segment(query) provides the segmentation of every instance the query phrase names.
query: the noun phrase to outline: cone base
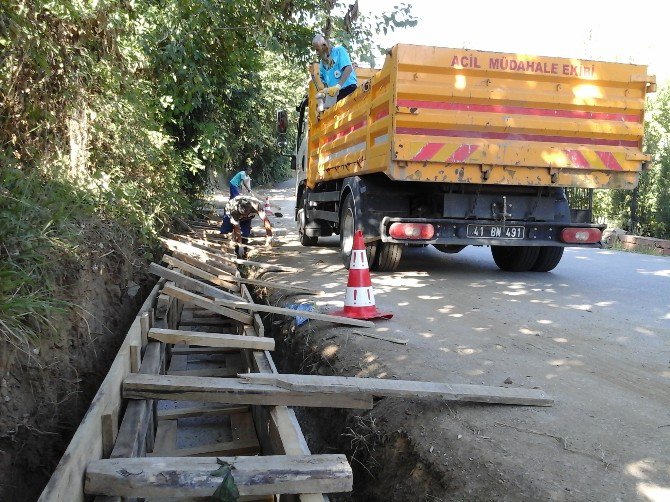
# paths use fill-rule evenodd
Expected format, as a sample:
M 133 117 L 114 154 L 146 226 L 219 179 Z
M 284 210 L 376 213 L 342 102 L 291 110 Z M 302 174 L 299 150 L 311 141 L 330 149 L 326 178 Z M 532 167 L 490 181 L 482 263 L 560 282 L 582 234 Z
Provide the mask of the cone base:
M 386 319 L 391 319 L 394 315 L 391 313 L 380 312 L 376 307 L 372 306 L 373 307 L 347 307 L 334 311 L 329 312 L 329 315 L 338 316 L 363 320 Z

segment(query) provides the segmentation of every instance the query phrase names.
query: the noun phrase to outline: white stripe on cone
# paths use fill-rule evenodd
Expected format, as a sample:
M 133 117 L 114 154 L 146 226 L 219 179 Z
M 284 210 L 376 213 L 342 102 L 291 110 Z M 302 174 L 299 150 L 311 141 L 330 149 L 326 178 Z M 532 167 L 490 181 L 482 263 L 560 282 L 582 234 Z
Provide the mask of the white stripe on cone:
M 361 307 L 374 306 L 375 304 L 374 295 L 372 287 L 351 287 L 347 286 L 344 305 L 350 307 Z
M 366 269 L 370 268 L 368 266 L 367 257 L 365 249 L 359 250 L 354 249 L 352 251 L 350 263 L 350 269 L 359 270 Z

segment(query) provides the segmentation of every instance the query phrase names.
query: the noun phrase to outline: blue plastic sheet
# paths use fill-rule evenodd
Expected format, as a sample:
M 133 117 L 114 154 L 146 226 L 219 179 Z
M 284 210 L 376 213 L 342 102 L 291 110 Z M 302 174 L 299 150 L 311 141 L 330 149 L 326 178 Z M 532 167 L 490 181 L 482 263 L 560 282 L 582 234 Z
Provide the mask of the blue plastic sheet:
M 314 309 L 314 305 L 309 303 L 303 303 L 299 304 L 291 304 L 286 308 L 302 311 L 312 312 Z M 297 316 L 295 319 L 296 325 L 298 328 L 308 321 L 308 318 Z

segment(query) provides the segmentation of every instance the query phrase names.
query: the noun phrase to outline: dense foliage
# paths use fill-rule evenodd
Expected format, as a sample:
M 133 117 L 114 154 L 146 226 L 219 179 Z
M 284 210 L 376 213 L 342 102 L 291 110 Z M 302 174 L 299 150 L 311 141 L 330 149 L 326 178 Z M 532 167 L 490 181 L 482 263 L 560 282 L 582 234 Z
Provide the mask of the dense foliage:
M 408 7 L 402 4 L 377 19 L 365 19 L 357 14 L 357 2 L 349 6 L 332 0 L 317 2 L 302 0 L 4 0 L 0 5 L 0 224 L 0 336 L 19 347 L 44 328 L 54 309 L 64 307 L 57 290 L 68 282 L 62 273 L 85 252 L 87 229 L 105 227 L 105 233 L 131 235 L 138 248 L 147 247 L 175 213 L 188 209 L 188 197 L 200 193 L 217 172 L 223 177 L 243 166 L 254 165 L 256 182 L 273 180 L 288 173 L 288 159 L 279 155 L 275 144 L 274 117 L 277 108 L 294 108 L 304 92 L 311 39 L 316 32 L 325 31 L 349 45 L 359 62 L 375 58 L 374 30 L 395 28 L 415 23 Z
M 649 99 L 647 119 L 645 126 L 645 151 L 653 157 L 648 169 L 641 174 L 638 188 L 632 191 L 624 190 L 606 190 L 596 191 L 594 201 L 596 214 L 604 219 L 609 225 L 619 227 L 635 234 L 666 239 L 670 239 L 670 84 L 668 84 Z

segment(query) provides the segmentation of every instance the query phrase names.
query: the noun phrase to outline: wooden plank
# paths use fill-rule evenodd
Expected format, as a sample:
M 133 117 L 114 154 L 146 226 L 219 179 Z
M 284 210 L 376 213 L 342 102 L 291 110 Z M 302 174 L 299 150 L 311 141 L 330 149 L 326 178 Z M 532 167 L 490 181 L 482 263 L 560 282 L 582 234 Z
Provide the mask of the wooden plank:
M 170 352 L 175 356 L 179 356 L 199 354 L 224 354 L 238 351 L 238 349 L 220 348 L 198 347 L 188 347 L 183 346 L 179 347 L 173 347 Z
M 195 248 L 189 250 L 193 255 L 176 249 L 171 249 L 174 257 L 193 266 L 197 267 L 216 276 L 229 274 L 234 276 L 238 273 L 236 267 L 232 264 L 217 259 L 204 251 Z M 185 246 L 189 245 L 183 244 Z
M 129 346 L 130 368 L 131 373 L 138 373 L 141 363 L 141 352 L 139 343 L 134 343 Z
M 234 440 L 255 439 L 257 447 L 258 445 L 257 437 L 251 413 L 247 412 L 248 413 L 235 414 L 230 417 L 232 436 Z
M 548 406 L 554 403 L 542 390 L 465 384 L 451 384 L 447 383 L 348 377 L 336 377 L 316 375 L 271 374 L 263 374 L 245 373 L 238 376 L 243 379 L 253 383 L 277 386 L 286 390 L 295 391 L 316 392 L 332 396 L 342 392 L 348 395 L 357 393 L 376 396 L 416 398 L 442 398 L 447 400 L 489 403 Z
M 131 497 L 178 497 L 211 496 L 221 483 L 223 478 L 211 475 L 220 467 L 214 457 L 190 458 L 153 457 L 128 459 L 98 460 L 89 463 L 86 472 L 85 493 Z M 351 468 L 344 455 L 311 455 L 299 456 L 225 457 L 220 459 L 231 465 L 235 483 L 241 495 L 295 494 L 309 492 L 339 493 L 351 491 L 353 480 Z
M 274 350 L 275 346 L 275 341 L 271 338 L 252 337 L 221 333 L 210 333 L 190 331 L 162 329 L 154 329 L 150 330 L 148 336 L 152 339 L 159 340 L 166 343 L 175 344 L 181 342 L 191 345 L 195 345 L 207 347 L 222 347 L 242 349 L 267 350 Z
M 226 298 L 235 299 L 240 297 L 224 291 L 218 288 L 197 280 L 175 271 L 159 265 L 155 263 L 151 263 L 149 267 L 149 272 L 174 282 L 177 286 L 201 294 L 217 298 Z
M 259 453 L 260 449 L 257 438 L 251 439 L 235 440 L 227 442 L 221 442 L 208 444 L 185 448 L 176 449 L 170 452 L 170 456 L 188 457 L 203 457 L 222 456 L 245 455 L 254 455 Z
M 183 261 L 177 259 L 169 255 L 163 255 L 162 260 L 170 266 L 177 267 L 186 272 L 194 276 L 224 288 L 230 291 L 237 292 L 239 291 L 239 287 L 236 283 L 223 279 L 218 276 L 202 270 L 199 268 Z
M 261 316 L 256 312 L 252 312 L 253 326 L 255 333 L 250 332 L 245 326 L 243 334 L 248 336 L 254 334 L 260 337 L 265 337 L 265 331 L 264 326 Z M 254 303 L 254 299 L 246 285 L 242 284 L 241 287 L 241 292 L 243 299 L 250 303 Z
M 147 447 L 147 436 L 153 435 L 152 423 L 153 419 L 153 403 L 150 399 L 143 401 L 132 401 L 127 405 L 115 444 L 111 454 L 110 458 L 136 457 L 145 455 Z M 151 342 L 147 346 L 138 375 L 157 376 L 161 366 L 162 351 L 159 342 Z
M 252 324 L 253 320 L 252 315 L 241 313 L 241 312 L 218 305 L 213 301 L 180 288 L 166 285 L 163 289 L 164 293 L 179 299 L 184 302 L 192 304 L 241 322 L 245 324 Z
M 223 368 L 204 368 L 169 371 L 168 374 L 179 376 L 195 376 L 218 377 L 234 377 L 241 372 L 241 368 L 237 367 L 225 367 Z
M 267 384 L 244 383 L 244 379 L 161 375 L 129 374 L 123 383 L 123 397 L 130 399 L 166 399 L 186 401 L 195 401 L 234 404 L 251 404 L 364 409 L 372 409 L 372 398 L 364 395 L 331 394 L 291 391 Z
M 178 427 L 178 422 L 175 418 L 171 420 L 160 420 L 158 423 L 155 445 L 151 456 L 169 456 L 176 448 L 176 443 Z
M 273 313 L 295 317 L 303 317 L 311 319 L 325 321 L 339 324 L 350 325 L 360 327 L 372 327 L 376 326 L 373 322 L 337 316 L 306 311 L 300 311 L 292 309 L 239 301 L 216 299 L 214 302 L 218 305 L 234 308 L 243 309 L 254 311 Z
M 168 296 L 162 293 L 158 297 L 157 302 L 156 309 L 155 313 L 156 319 L 163 319 L 167 316 L 170 309 L 172 305 L 172 299 Z
M 178 236 L 181 241 L 197 248 L 213 254 L 224 261 L 240 265 L 252 266 L 270 271 L 298 273 L 304 270 L 291 267 L 286 267 L 277 265 L 242 259 L 234 258 L 224 251 L 222 250 L 220 246 L 218 248 L 212 243 L 198 239 L 194 239 L 186 236 Z
M 92 460 L 101 458 L 103 449 L 101 428 L 102 424 L 101 416 L 106 410 L 120 408 L 121 404 L 121 397 L 118 390 L 124 378 L 130 371 L 129 347 L 131 343 L 140 343 L 139 315 L 133 322 L 105 378 L 101 384 L 85 416 L 79 425 L 51 477 L 40 496 L 39 502 L 84 502 L 84 494 L 82 489 L 86 465 Z M 143 312 L 149 309 L 155 301 L 163 282 L 161 281 L 155 285 L 138 312 Z
M 173 252 L 178 259 L 172 263 L 185 263 L 198 268 L 206 272 L 211 276 L 218 278 L 219 280 L 266 287 L 307 294 L 321 294 L 322 291 L 295 285 L 272 281 L 244 278 L 234 276 L 232 272 L 221 269 L 183 253 Z M 216 282 L 205 277 L 200 277 L 211 281 L 209 282 Z M 164 259 L 170 255 L 164 255 Z
M 245 413 L 249 411 L 249 406 L 243 405 L 231 405 L 229 406 L 211 406 L 209 407 L 203 406 L 172 409 L 158 411 L 159 420 L 170 420 L 184 418 L 200 417 L 226 415 L 231 415 L 239 413 Z
M 142 349 L 143 351 L 147 344 L 148 343 L 147 334 L 151 326 L 151 318 L 149 312 L 145 312 L 141 314 L 140 321 L 141 337 Z
M 118 414 L 117 410 L 110 410 L 104 413 L 101 417 L 102 452 L 102 457 L 107 458 L 110 456 L 118 433 Z

